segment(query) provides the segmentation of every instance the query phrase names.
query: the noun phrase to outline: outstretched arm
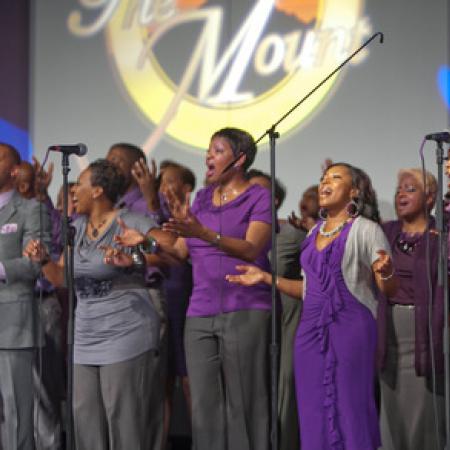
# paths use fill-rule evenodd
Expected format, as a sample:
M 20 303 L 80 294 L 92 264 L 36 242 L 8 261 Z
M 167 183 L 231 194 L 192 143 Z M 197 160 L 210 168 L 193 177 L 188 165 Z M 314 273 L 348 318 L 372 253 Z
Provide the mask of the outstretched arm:
M 243 273 L 235 275 L 226 275 L 226 278 L 229 282 L 246 286 L 252 286 L 261 283 L 272 285 L 272 274 L 266 272 L 255 266 L 240 265 L 235 268 Z M 276 284 L 278 290 L 283 293 L 291 297 L 299 299 L 303 298 L 303 281 L 290 279 L 281 277 L 277 277 Z

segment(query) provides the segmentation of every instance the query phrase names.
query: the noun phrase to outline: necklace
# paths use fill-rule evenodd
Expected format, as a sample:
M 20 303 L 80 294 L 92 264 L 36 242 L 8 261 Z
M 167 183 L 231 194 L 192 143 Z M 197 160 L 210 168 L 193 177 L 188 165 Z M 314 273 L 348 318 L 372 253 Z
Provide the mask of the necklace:
M 221 191 L 220 193 L 220 197 L 221 201 L 225 202 L 231 197 L 229 196 L 237 195 L 239 192 L 234 188 L 232 188 L 224 192 Z
M 329 231 L 324 230 L 326 223 L 325 221 L 320 225 L 319 230 L 320 235 L 321 235 L 328 238 L 329 237 L 333 236 L 341 231 L 349 220 L 350 219 L 347 219 L 333 229 Z
M 422 233 L 412 233 L 410 234 L 402 232 L 397 236 L 396 243 L 397 248 L 401 251 L 406 254 L 413 254 L 422 236 Z
M 89 225 L 91 226 L 92 236 L 95 238 L 97 238 L 99 234 L 99 230 L 104 226 L 107 220 L 107 218 L 105 218 L 96 226 L 95 227 L 91 220 L 89 220 Z

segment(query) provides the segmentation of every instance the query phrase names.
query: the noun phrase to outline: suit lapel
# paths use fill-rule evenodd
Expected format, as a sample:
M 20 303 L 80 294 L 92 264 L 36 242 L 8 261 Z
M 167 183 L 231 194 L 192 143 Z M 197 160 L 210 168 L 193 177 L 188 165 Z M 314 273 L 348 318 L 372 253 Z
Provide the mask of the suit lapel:
M 0 210 L 0 225 L 3 225 L 8 222 L 8 221 L 13 215 L 16 212 L 18 203 L 20 202 L 20 198 L 18 193 L 16 192 L 15 191 L 10 201 L 1 209 Z

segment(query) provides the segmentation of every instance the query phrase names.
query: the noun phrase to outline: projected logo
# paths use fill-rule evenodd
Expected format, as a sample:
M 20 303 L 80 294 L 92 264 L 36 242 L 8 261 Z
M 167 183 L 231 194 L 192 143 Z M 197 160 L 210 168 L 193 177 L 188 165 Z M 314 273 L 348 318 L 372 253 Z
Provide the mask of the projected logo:
M 80 11 L 72 11 L 67 24 L 72 33 L 87 37 L 105 27 L 108 49 L 127 94 L 142 113 L 155 127 L 144 147 L 149 152 L 165 132 L 180 143 L 204 149 L 213 130 L 230 125 L 246 129 L 256 136 L 261 134 L 298 100 L 362 43 L 371 32 L 369 20 L 361 15 L 363 0 L 265 0 L 247 1 L 179 0 L 163 1 L 112 0 L 101 2 L 103 9 L 95 22 L 85 26 Z M 334 77 L 294 114 L 287 119 L 279 129 L 282 134 L 299 128 L 331 93 L 338 79 Z M 91 9 L 100 4 L 96 0 L 82 0 L 85 6 L 92 2 Z M 365 51 L 352 63 L 358 63 L 367 55 Z

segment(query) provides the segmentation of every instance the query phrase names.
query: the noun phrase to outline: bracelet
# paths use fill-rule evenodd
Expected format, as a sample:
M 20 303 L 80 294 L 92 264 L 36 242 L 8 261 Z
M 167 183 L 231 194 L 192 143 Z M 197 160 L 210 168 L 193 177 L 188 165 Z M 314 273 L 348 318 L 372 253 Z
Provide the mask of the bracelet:
M 277 275 L 276 278 L 275 284 L 278 289 L 280 282 L 280 280 L 278 276 Z
M 221 246 L 220 245 L 221 240 L 222 236 L 221 233 L 217 232 L 215 236 L 215 240 L 213 241 L 213 245 L 217 247 Z
M 139 250 L 144 253 L 152 254 L 156 254 L 159 250 L 159 245 L 157 241 L 157 240 L 150 236 L 147 236 L 144 241 L 144 242 L 139 245 Z
M 380 279 L 383 281 L 386 281 L 390 279 L 394 276 L 395 270 L 393 267 L 391 274 L 385 277 L 384 277 L 380 275 Z
M 133 262 L 133 268 L 138 271 L 141 272 L 145 272 L 146 268 L 146 261 L 145 257 L 141 251 L 140 252 L 139 245 L 138 247 L 134 247 L 131 253 L 131 257 Z

